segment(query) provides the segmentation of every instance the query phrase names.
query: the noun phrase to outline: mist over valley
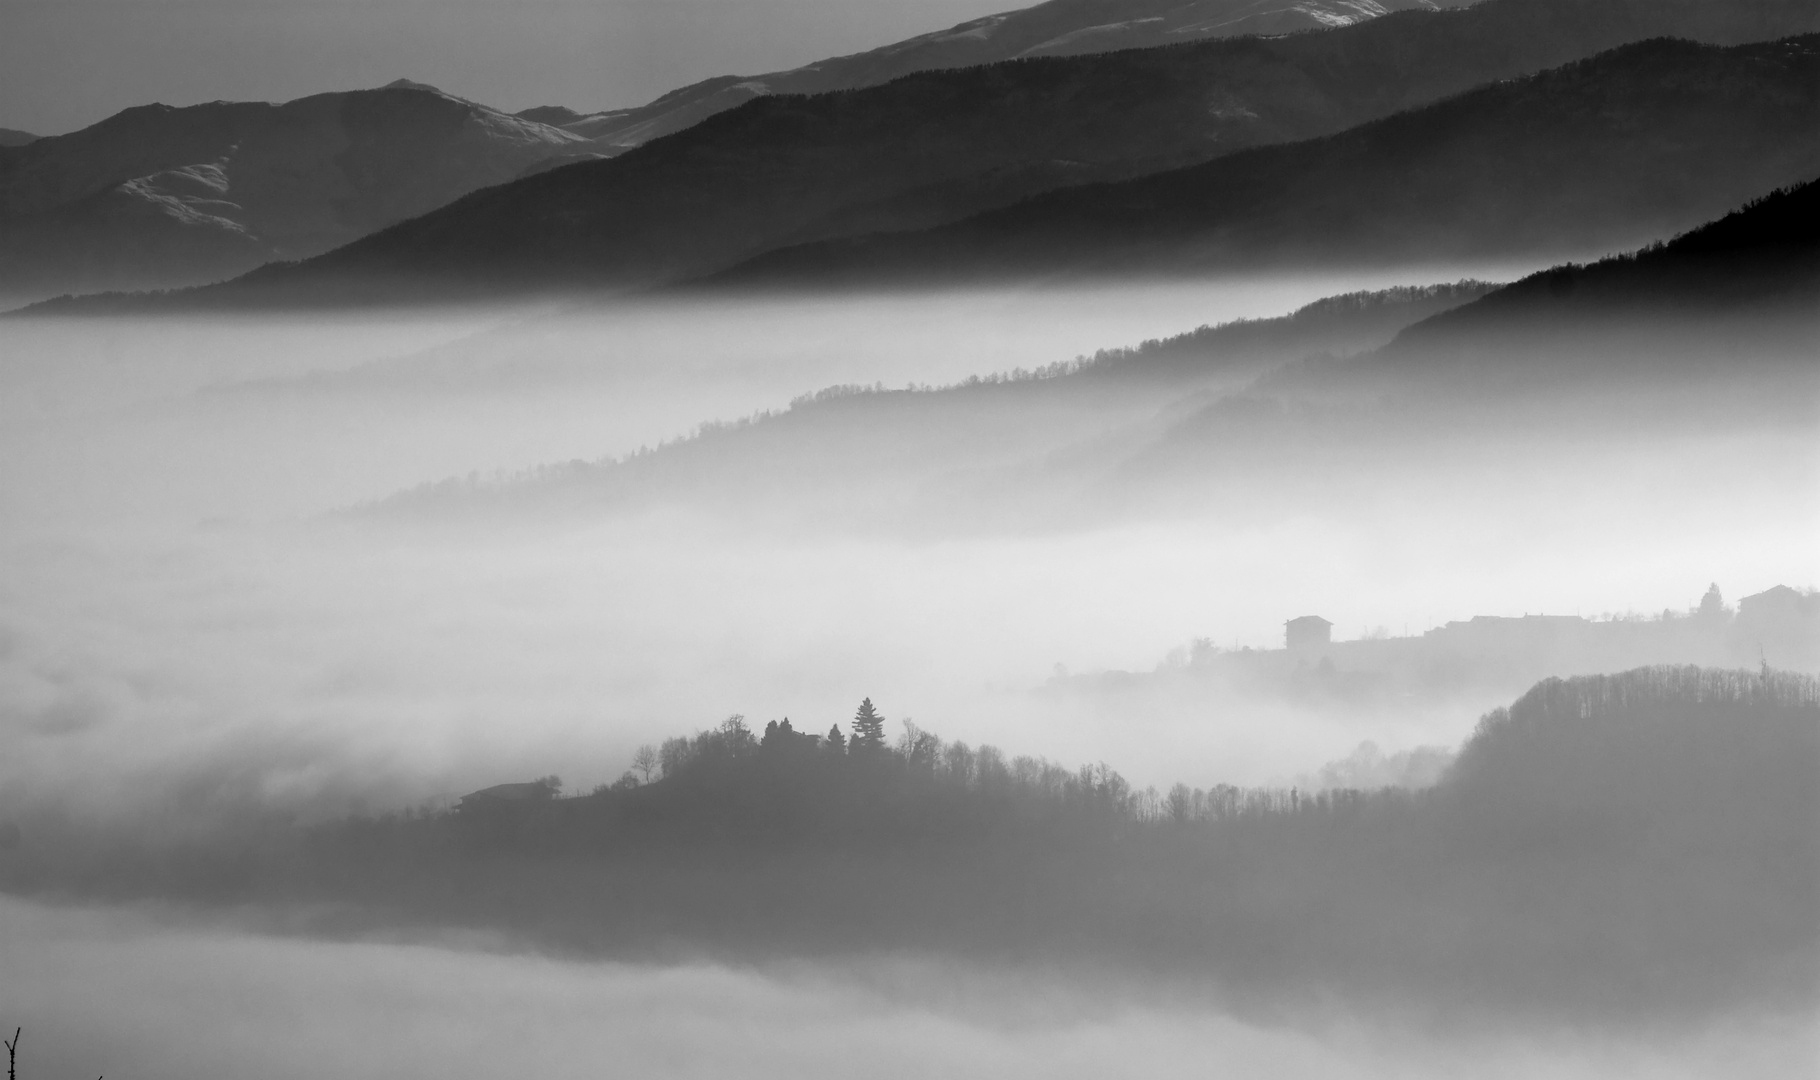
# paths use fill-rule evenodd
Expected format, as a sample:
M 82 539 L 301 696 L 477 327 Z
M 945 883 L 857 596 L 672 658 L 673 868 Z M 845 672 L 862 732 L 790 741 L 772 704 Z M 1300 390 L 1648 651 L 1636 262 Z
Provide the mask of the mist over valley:
M 1812 5 L 1774 0 L 1487 0 L 1459 3 L 1059 0 L 759 76 L 726 74 L 625 108 L 489 107 L 413 80 L 289 101 L 138 107 L 68 135 L 0 137 L 0 533 L 0 1008 L 21 1077 L 428 1076 L 478 1070 L 571 1076 L 1160 1075 L 1679 1077 L 1803 1075 L 1820 1046 L 1820 180 Z

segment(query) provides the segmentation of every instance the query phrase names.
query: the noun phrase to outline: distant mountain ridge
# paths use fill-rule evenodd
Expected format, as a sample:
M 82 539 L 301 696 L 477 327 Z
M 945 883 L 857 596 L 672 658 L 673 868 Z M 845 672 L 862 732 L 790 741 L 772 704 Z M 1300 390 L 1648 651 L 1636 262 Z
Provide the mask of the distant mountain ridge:
M 281 104 L 220 102 L 181 108 L 153 104 L 129 109 L 84 130 L 0 149 L 0 287 L 30 288 L 36 292 L 177 285 L 219 279 L 274 259 L 306 257 L 445 204 L 474 189 L 512 179 L 537 162 L 587 144 L 581 137 L 454 97 L 423 85 L 402 80 L 380 89 L 316 95 Z
M 639 108 L 587 114 L 556 105 L 523 110 L 512 116 L 447 95 L 427 84 L 400 78 L 383 89 L 420 91 L 470 106 L 494 134 L 512 142 L 513 121 L 535 134 L 536 153 L 506 152 L 501 167 L 473 167 L 430 151 L 409 171 L 386 170 L 382 179 L 400 188 L 398 205 L 382 215 L 355 213 L 304 234 L 273 219 L 321 213 L 304 191 L 285 195 L 293 206 L 273 206 L 270 191 L 242 199 L 262 166 L 228 158 L 262 122 L 286 127 L 302 143 L 331 138 L 297 118 L 261 115 L 272 105 L 221 102 L 175 110 L 156 105 L 132 109 L 43 148 L 21 163 L 0 154 L 0 293 L 46 296 L 59 292 L 181 287 L 231 277 L 263 262 L 308 257 L 482 187 L 567 164 L 613 156 L 762 95 L 853 89 L 924 69 L 962 67 L 1023 55 L 1073 54 L 1249 33 L 1349 25 L 1399 9 L 1448 7 L 1472 0 L 1055 0 L 1030 9 L 1007 12 L 864 52 L 759 76 L 720 77 L 677 89 Z M 9 192 L 9 172 L 22 172 L 26 188 L 43 187 L 46 173 L 57 197 L 46 203 L 46 191 Z M 38 141 L 33 135 L 0 129 L 0 151 Z M 296 115 L 335 95 L 318 95 L 276 107 Z M 287 159 L 278 171 L 300 173 L 322 171 L 322 164 Z M 407 130 L 379 138 L 424 151 Z M 375 192 L 340 193 L 338 204 L 372 201 Z M 333 168 L 314 181 L 334 198 Z M 301 145 L 277 156 L 308 158 L 309 150 Z
M 1063 274 L 1192 273 L 1259 265 L 1385 264 L 1517 254 L 1563 255 L 1628 247 L 1694 226 L 1762 192 L 1820 174 L 1820 35 L 1726 48 L 1665 39 L 1634 44 L 1552 71 L 1497 84 L 1326 138 L 1245 152 L 1138 179 L 1055 191 L 931 231 L 832 240 L 766 254 L 720 277 L 722 284 L 856 285 Z
M 1401 10 L 1434 10 L 1464 6 L 1476 0 L 1052 0 L 1032 7 L 991 15 L 859 53 L 825 59 L 798 68 L 752 76 L 719 76 L 671 91 L 641 107 L 584 114 L 559 106 L 542 106 L 515 114 L 587 136 L 609 154 L 623 151 L 686 128 L 757 97 L 780 94 L 813 94 L 875 86 L 917 71 L 951 69 L 1038 56 L 1069 56 L 1245 35 L 1266 35 L 1349 26 Z
M 773 249 L 828 238 L 929 227 L 1052 189 L 1151 174 L 1262 146 L 1329 134 L 1458 93 L 1486 81 L 1522 76 L 1641 37 L 1673 32 L 1731 39 L 1770 26 L 1820 26 L 1820 12 L 1769 0 L 1714 6 L 1677 0 L 1489 0 L 1457 12 L 1403 12 L 1325 33 L 1231 40 L 1085 56 L 1040 58 L 959 70 L 925 72 L 869 89 L 809 97 L 769 96 L 611 160 L 574 165 L 492 188 L 297 266 L 270 266 L 229 286 L 175 299 L 176 304 L 354 303 L 549 289 L 637 288 L 708 274 Z M 1702 205 L 1721 208 L 1772 183 L 1741 192 L 1727 188 Z M 1632 222 L 1646 236 L 1658 222 Z

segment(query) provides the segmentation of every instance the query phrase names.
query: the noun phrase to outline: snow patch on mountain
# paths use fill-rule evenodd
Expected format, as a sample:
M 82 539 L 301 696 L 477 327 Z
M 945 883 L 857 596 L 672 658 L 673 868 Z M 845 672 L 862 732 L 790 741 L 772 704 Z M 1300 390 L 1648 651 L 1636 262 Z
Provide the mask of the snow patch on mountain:
M 1254 5 L 1253 9 L 1238 15 L 1185 23 L 1166 32 L 1175 35 L 1201 37 L 1241 32 L 1262 33 L 1280 33 L 1296 29 L 1346 27 L 1388 14 L 1391 10 L 1374 0 L 1333 0 L 1326 2 L 1305 1 L 1278 6 Z M 1432 10 L 1439 10 L 1432 0 L 1416 0 Z
M 1142 18 L 1080 28 L 1048 40 L 1022 51 L 1018 56 L 1029 56 L 1042 55 L 1053 50 L 1065 50 L 1085 40 L 1127 33 L 1142 25 L 1164 22 L 1162 15 Z
M 251 236 L 246 226 L 229 215 L 243 210 L 239 204 L 223 198 L 230 186 L 224 159 L 218 162 L 185 166 L 129 180 L 117 186 L 114 192 L 144 204 L 185 227 L 214 229 Z
M 563 129 L 501 113 L 484 107 L 474 106 L 470 117 L 487 135 L 523 144 L 545 144 L 553 146 L 568 146 L 589 141 L 586 137 Z
M 1332 27 L 1346 26 L 1388 14 L 1388 10 L 1373 0 L 1339 0 L 1336 6 L 1308 3 L 1295 5 L 1295 9 L 1325 26 Z
M 959 24 L 948 29 L 917 36 L 858 55 L 888 56 L 929 46 L 960 41 L 987 41 L 1014 13 L 984 17 Z

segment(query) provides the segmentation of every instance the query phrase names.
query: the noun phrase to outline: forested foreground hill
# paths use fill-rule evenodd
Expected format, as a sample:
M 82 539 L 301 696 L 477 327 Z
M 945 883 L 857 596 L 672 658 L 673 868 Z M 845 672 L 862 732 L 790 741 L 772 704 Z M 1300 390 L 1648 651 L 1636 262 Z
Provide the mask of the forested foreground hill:
M 576 798 L 555 798 L 549 782 L 477 791 L 455 811 L 361 820 L 232 849 L 83 862 L 79 844 L 26 836 L 0 863 L 12 891 L 70 888 L 241 905 L 326 904 L 342 913 L 336 923 L 455 926 L 509 931 L 553 947 L 624 956 L 701 952 L 751 958 L 912 951 L 1008 961 L 1101 963 L 1268 996 L 1331 993 L 1389 1008 L 1459 1004 L 1590 1019 L 1655 1016 L 1763 1003 L 1811 1007 L 1820 956 L 1820 852 L 1812 825 L 1820 811 L 1820 682 L 1804 676 L 1677 667 L 1545 682 L 1484 718 L 1438 786 L 1425 791 L 1135 790 L 1104 765 L 1074 771 L 940 739 L 909 724 L 894 749 L 883 743 L 870 702 L 838 741 L 770 723 L 761 737 L 738 719 L 667 745 L 619 783 Z

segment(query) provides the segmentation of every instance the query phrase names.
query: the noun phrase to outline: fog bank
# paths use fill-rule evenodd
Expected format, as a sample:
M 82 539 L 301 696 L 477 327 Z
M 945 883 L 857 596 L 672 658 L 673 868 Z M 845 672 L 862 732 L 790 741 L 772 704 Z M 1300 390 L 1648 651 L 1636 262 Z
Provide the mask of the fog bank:
M 193 1080 L 233 1077 L 404 1077 L 513 1072 L 560 1078 L 602 1075 L 842 1077 L 861 1063 L 868 1073 L 888 1077 L 1083 1077 L 1112 1075 L 1398 1077 L 1604 1078 L 1784 1077 L 1800 1071 L 1820 1046 L 1811 1016 L 1735 1017 L 1679 1029 L 1597 1034 L 1556 1029 L 1435 1031 L 1420 1020 L 1367 1026 L 1332 1010 L 1244 1020 L 1218 1008 L 1209 989 L 1135 984 L 1088 972 L 996 972 L 894 959 L 753 969 L 690 965 L 661 970 L 614 964 L 573 964 L 488 949 L 483 943 L 306 942 L 199 928 L 125 911 L 54 910 L 0 900 L 0 1014 L 23 1027 L 20 1068 L 27 1077 L 98 1074 Z
M 1732 598 L 1817 577 L 1820 453 L 1799 424 L 1601 440 L 1513 453 L 1513 434 L 1446 433 L 1374 472 L 1343 448 L 1287 503 L 1245 492 L 1185 511 L 1114 514 L 1066 528 L 1000 527 L 937 514 L 882 528 L 839 502 L 777 501 L 780 530 L 712 505 L 751 491 L 710 478 L 696 504 L 578 518 L 525 510 L 505 529 L 458 521 L 404 529 L 327 512 L 440 477 L 618 454 L 833 383 L 931 383 L 1056 361 L 1237 316 L 1270 316 L 1357 281 L 1299 280 L 1073 293 L 956 294 L 552 312 L 486 311 L 413 319 L 5 321 L 0 408 L 0 727 L 9 739 L 0 802 L 58 805 L 142 825 L 229 819 L 251 807 L 324 815 L 401 806 L 554 771 L 576 790 L 617 778 L 636 745 L 714 725 L 733 712 L 825 731 L 869 695 L 890 719 L 1071 764 L 1105 760 L 1141 786 L 1267 783 L 1309 772 L 1371 740 L 1386 752 L 1459 742 L 1479 714 L 1523 689 L 1517 685 L 1372 711 L 1334 709 L 1165 680 L 1135 693 L 1106 693 L 1072 678 L 1103 671 L 1147 671 L 1196 638 L 1228 648 L 1277 646 L 1285 618 L 1321 613 L 1344 639 L 1381 627 L 1403 634 L 1480 614 L 1647 612 L 1688 605 L 1715 579 Z

